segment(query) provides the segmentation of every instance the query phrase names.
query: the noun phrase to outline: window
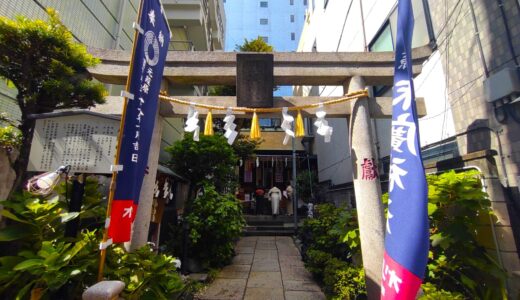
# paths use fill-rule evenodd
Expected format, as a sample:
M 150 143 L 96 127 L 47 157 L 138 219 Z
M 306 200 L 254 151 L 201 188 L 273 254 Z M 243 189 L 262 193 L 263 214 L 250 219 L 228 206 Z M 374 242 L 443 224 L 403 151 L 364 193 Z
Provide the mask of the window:
M 294 42 L 295 38 L 295 34 L 293 31 L 291 34 L 291 40 L 293 40 Z
M 268 36 L 260 36 L 261 39 L 266 43 L 270 42 L 268 40 Z
M 290 22 L 293 23 L 295 22 L 295 16 L 294 15 L 290 15 Z
M 423 46 L 434 40 L 433 32 L 431 28 L 431 21 L 428 9 L 422 0 L 412 0 L 412 4 L 415 24 L 412 42 L 412 48 Z M 368 47 L 370 52 L 393 51 L 396 36 L 397 26 L 397 9 L 394 9 L 387 20 L 371 42 L 369 43 Z M 380 96 L 390 89 L 392 87 L 386 86 L 374 86 L 373 88 L 375 96 Z
M 290 0 L 290 5 L 294 5 L 294 0 Z
M 382 30 L 378 33 L 374 40 L 373 40 L 369 46 L 369 50 L 372 52 L 391 51 L 395 50 L 394 49 L 392 31 L 389 23 L 387 22 L 384 26 Z
M 260 21 L 260 25 L 267 25 L 268 23 L 268 19 L 266 18 L 261 18 Z
M 268 2 L 266 1 L 260 1 L 260 7 L 267 8 L 268 6 Z

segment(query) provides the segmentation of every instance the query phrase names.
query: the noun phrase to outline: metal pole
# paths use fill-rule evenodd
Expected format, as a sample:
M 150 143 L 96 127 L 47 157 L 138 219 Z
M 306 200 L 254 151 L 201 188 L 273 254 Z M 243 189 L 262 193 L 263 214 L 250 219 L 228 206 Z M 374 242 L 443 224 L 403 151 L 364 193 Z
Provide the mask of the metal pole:
M 294 227 L 295 233 L 296 233 L 298 226 L 298 221 L 297 210 L 298 208 L 297 203 L 298 205 L 297 196 L 297 189 L 296 168 L 296 157 L 295 142 L 295 138 L 293 138 L 292 141 L 292 158 L 293 188 L 293 200 L 292 198 L 293 204 L 293 213 Z
M 69 212 L 80 212 L 83 200 L 86 181 L 85 174 L 81 174 L 76 176 L 73 180 L 72 187 L 72 191 L 69 204 Z M 75 238 L 79 229 L 80 221 L 79 216 L 74 219 L 66 223 L 65 232 L 65 237 L 71 237 Z
M 116 149 L 116 154 L 114 158 L 114 165 L 119 164 L 119 160 L 121 147 L 120 147 L 123 134 L 124 124 L 126 115 L 127 105 L 128 100 L 125 96 L 123 104 L 123 108 L 118 135 L 118 141 Z M 108 200 L 107 205 L 106 218 L 109 219 L 111 214 L 111 210 L 112 202 L 114 197 L 117 174 L 117 170 L 112 173 L 112 177 L 111 181 Z M 135 55 L 135 49 L 137 45 L 137 39 L 138 35 L 137 30 L 134 33 L 134 37 L 131 57 L 130 60 L 129 73 L 127 79 L 125 90 L 129 89 L 131 81 L 131 76 L 133 69 L 133 62 Z M 106 247 L 100 250 L 100 257 L 98 269 L 98 282 L 103 280 L 103 275 L 104 267 L 106 256 Z M 105 226 L 102 241 L 102 245 L 105 245 L 108 239 L 108 226 Z M 144 1 L 140 1 L 140 4 L 137 16 L 138 16 L 138 24 L 140 21 L 143 2 Z
M 306 154 L 307 160 L 308 169 L 309 175 L 309 184 L 311 196 L 311 200 L 314 200 L 313 187 L 313 177 L 310 166 L 309 154 L 308 153 Z

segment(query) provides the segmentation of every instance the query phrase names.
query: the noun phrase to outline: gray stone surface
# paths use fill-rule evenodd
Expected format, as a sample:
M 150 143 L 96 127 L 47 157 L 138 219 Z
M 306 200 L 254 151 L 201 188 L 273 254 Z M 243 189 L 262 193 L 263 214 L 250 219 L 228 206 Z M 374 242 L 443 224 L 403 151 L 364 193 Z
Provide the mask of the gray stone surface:
M 244 299 L 249 300 L 265 300 L 269 299 L 276 300 L 283 300 L 284 298 L 284 293 L 283 289 L 279 288 L 247 288 Z
M 326 299 L 326 298 L 322 292 L 299 291 L 287 291 L 285 294 L 285 300 L 317 300 Z
M 119 295 L 123 290 L 125 286 L 124 282 L 120 281 L 101 281 L 90 287 L 82 294 L 82 300 L 104 300 L 117 299 Z
M 303 300 L 308 299 L 326 299 L 320 288 L 314 281 L 311 275 L 304 267 L 301 257 L 298 253 L 291 237 L 268 237 L 246 237 L 237 242 L 237 248 L 252 248 L 254 253 L 245 253 L 239 254 L 233 259 L 233 264 L 223 268 L 215 281 L 195 299 L 240 299 L 257 300 L 272 299 L 276 300 L 293 299 Z M 262 249 L 273 245 L 275 249 Z M 283 255 L 283 253 L 294 254 L 293 249 L 297 255 Z
M 206 299 L 219 299 L 224 300 L 239 299 L 243 299 L 244 292 L 247 280 L 245 279 L 221 279 L 217 278 L 204 292 L 203 294 L 195 297 L 197 299 L 205 300 Z
M 340 52 L 336 53 L 274 52 L 274 85 L 340 85 L 345 79 L 355 75 L 365 76 L 369 85 L 392 84 L 394 69 L 394 57 L 393 52 Z M 236 85 L 236 52 L 175 51 L 168 53 L 164 70 L 163 77 L 173 84 L 194 85 Z M 128 73 L 128 67 L 131 55 L 130 51 L 111 50 L 98 48 L 89 48 L 88 51 L 96 57 L 100 58 L 102 62 L 94 67 L 89 68 L 89 72 L 98 80 L 105 83 L 124 84 Z M 422 63 L 433 53 L 429 46 L 413 49 L 413 73 L 418 74 L 422 69 Z

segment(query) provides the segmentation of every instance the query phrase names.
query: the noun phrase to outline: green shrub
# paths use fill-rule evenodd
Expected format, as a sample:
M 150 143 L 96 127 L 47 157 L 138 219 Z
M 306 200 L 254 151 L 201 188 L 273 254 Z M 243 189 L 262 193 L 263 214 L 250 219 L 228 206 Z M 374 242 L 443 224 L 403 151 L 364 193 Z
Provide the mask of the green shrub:
M 172 256 L 154 253 L 150 246 L 146 245 L 135 251 L 130 253 L 126 252 L 122 246 L 111 247 L 107 254 L 107 266 L 105 276 L 108 279 L 125 281 L 125 289 L 121 296 L 128 300 L 139 299 L 170 299 L 176 294 L 181 292 L 184 286 L 180 275 L 176 272 L 178 261 Z
M 81 232 L 80 238 L 74 243 L 66 242 L 61 239 L 45 240 L 39 246 L 22 248 L 15 256 L 6 256 L 0 257 L 0 294 L 7 299 L 25 299 L 32 289 L 41 289 L 41 293 L 52 298 L 61 298 L 73 295 L 80 295 L 86 286 L 95 282 L 97 272 L 98 252 L 98 241 L 95 232 Z
M 235 173 L 235 169 L 238 159 L 232 147 L 227 143 L 227 139 L 220 134 L 216 134 L 212 136 L 200 135 L 200 141 L 193 141 L 193 134 L 185 134 L 183 139 L 175 142 L 173 145 L 165 148 L 166 151 L 171 154 L 171 159 L 170 164 L 173 170 L 191 182 L 190 189 L 206 180 L 209 178 L 218 191 L 233 190 L 237 183 L 237 177 Z
M 489 223 L 489 217 L 492 213 L 489 199 L 482 189 L 479 172 L 472 171 L 457 173 L 453 171 L 438 175 L 429 175 L 427 179 L 429 186 L 429 209 L 431 249 L 429 259 L 426 281 L 431 283 L 443 290 L 462 292 L 467 298 L 498 299 L 503 297 L 505 282 L 505 273 L 483 246 L 478 241 L 478 236 L 483 224 Z
M 43 297 L 49 299 L 78 299 L 85 288 L 96 283 L 98 271 L 100 232 L 82 230 L 77 238 L 64 238 L 65 223 L 75 218 L 83 216 L 90 219 L 99 217 L 100 209 L 95 207 L 100 200 L 93 181 L 88 181 L 86 189 L 86 198 L 81 212 L 68 213 L 66 209 L 67 205 L 55 195 L 49 199 L 33 196 L 27 193 L 17 194 L 10 199 L 2 202 L 5 209 L 0 213 L 9 220 L 8 225 L 0 230 L 0 249 L 4 252 L 0 259 L 0 299 L 26 299 L 32 289 L 39 289 Z M 107 278 L 123 281 L 127 284 L 123 295 L 128 299 L 168 299 L 182 288 L 182 282 L 179 275 L 175 270 L 173 257 L 154 254 L 148 246 L 133 253 L 126 253 L 120 246 L 107 248 Z
M 451 292 L 440 289 L 431 283 L 425 283 L 421 285 L 422 295 L 420 295 L 418 299 L 421 300 L 434 300 L 443 299 L 458 300 L 462 300 L 466 299 L 462 294 L 455 292 Z
M 324 272 L 324 278 L 323 280 L 325 291 L 333 299 L 354 299 L 358 296 L 362 295 L 366 295 L 364 272 L 362 267 L 355 267 L 346 262 L 336 258 L 332 258 L 326 262 Z
M 21 144 L 22 140 L 22 135 L 20 131 L 20 130 L 13 126 L 8 126 L 4 127 L 0 127 L 0 148 L 3 148 L 9 152 L 13 150 L 14 149 L 18 149 Z
M 305 266 L 313 275 L 316 280 L 320 282 L 323 282 L 324 273 L 327 262 L 335 258 L 330 254 L 319 250 L 311 249 L 307 251 L 307 258 L 305 262 Z
M 210 185 L 204 185 L 204 194 L 199 196 L 188 205 L 188 212 L 185 219 L 189 226 L 189 235 L 190 239 L 189 248 L 189 256 L 198 260 L 205 268 L 212 267 L 218 267 L 229 264 L 234 254 L 234 241 L 240 237 L 245 221 L 243 217 L 241 206 L 237 199 L 233 195 L 227 194 L 222 195 L 216 192 L 215 188 Z
M 359 229 L 357 224 L 356 211 L 343 208 L 337 208 L 331 204 L 319 204 L 316 208 L 315 218 L 309 218 L 305 220 L 300 232 L 299 237 L 302 241 L 306 250 L 313 249 L 323 251 L 332 255 L 332 256 L 346 260 L 350 260 L 354 256 L 360 254 Z

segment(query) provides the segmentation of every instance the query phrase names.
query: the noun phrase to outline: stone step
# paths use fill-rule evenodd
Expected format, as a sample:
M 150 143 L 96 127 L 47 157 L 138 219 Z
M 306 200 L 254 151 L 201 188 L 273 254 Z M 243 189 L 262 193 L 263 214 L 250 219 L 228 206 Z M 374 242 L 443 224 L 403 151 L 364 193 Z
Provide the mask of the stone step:
M 243 233 L 244 236 L 290 236 L 294 235 L 294 230 L 292 229 L 286 229 L 282 230 L 245 230 Z
M 248 230 L 252 230 L 261 231 L 270 230 L 274 231 L 279 230 L 294 230 L 294 226 L 291 222 L 291 224 L 287 224 L 275 225 L 262 225 L 258 226 L 254 225 L 250 225 L 248 224 L 245 229 Z

